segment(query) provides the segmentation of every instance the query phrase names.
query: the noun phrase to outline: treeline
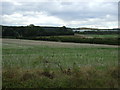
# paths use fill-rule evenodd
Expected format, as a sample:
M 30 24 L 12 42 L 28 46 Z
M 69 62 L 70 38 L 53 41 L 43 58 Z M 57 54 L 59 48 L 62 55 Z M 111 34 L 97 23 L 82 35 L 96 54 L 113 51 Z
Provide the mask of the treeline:
M 60 27 L 43 27 L 30 25 L 28 26 L 2 26 L 2 37 L 8 37 L 19 38 L 30 37 L 45 36 L 50 36 L 65 35 L 74 35 L 74 32 L 69 28 L 64 27 L 66 26 Z
M 113 34 L 120 34 L 120 30 L 116 31 L 85 31 L 83 32 L 75 31 L 75 33 L 82 34 L 95 34 L 100 35 Z

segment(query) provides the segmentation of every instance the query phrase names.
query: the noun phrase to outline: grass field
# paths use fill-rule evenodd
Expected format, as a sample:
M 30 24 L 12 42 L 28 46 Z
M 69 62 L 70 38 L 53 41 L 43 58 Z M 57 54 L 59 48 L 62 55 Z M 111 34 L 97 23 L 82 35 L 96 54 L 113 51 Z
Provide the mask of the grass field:
M 110 87 L 115 88 L 113 87 L 118 87 L 118 77 L 117 79 L 118 74 L 117 73 L 119 69 L 117 68 L 118 66 L 118 47 L 116 46 L 108 45 L 80 44 L 68 43 L 64 43 L 56 42 L 56 43 L 40 41 L 20 40 L 14 40 L 4 39 L 3 42 L 2 51 L 3 51 L 2 55 L 3 79 L 3 87 L 5 88 L 10 87 L 8 88 L 17 87 L 27 87 L 31 88 L 44 87 L 44 88 L 55 87 L 67 88 L 71 87 L 76 88 L 82 88 L 89 87 L 87 88 L 94 87 Z
M 86 34 L 88 35 L 83 35 L 87 37 L 100 38 L 118 38 L 119 36 L 119 34 L 114 34 L 102 35 L 90 34 Z

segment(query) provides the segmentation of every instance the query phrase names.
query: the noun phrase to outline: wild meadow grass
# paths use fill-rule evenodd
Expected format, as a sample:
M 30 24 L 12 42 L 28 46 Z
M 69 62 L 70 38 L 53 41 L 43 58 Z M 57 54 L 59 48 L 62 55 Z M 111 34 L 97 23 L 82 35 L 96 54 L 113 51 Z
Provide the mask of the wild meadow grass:
M 29 88 L 42 88 L 40 87 L 47 88 L 56 88 L 54 87 L 61 88 L 88 88 L 101 87 L 106 88 L 104 87 L 113 88 L 118 88 L 118 75 L 119 77 L 118 70 L 119 72 L 118 63 L 118 48 L 108 47 L 89 47 L 85 46 L 81 47 L 82 46 L 70 47 L 65 46 L 63 47 L 59 46 L 41 45 L 27 45 L 21 44 L 7 43 L 3 43 L 2 52 L 2 57 L 3 77 L 3 88 L 11 88 L 15 87 L 20 88 L 26 87 Z

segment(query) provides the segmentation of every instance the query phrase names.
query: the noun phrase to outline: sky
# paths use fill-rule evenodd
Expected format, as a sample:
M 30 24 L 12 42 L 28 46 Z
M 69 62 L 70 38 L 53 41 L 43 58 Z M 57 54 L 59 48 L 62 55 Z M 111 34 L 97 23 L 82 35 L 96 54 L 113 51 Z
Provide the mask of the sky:
M 75 28 L 83 27 L 96 28 L 117 28 L 118 26 L 118 1 L 120 0 L 25 0 L 1 0 L 0 3 L 0 16 L 2 20 L 0 24 L 10 26 L 10 25 L 15 26 L 25 26 L 31 24 L 33 24 L 37 26 L 63 26 Z

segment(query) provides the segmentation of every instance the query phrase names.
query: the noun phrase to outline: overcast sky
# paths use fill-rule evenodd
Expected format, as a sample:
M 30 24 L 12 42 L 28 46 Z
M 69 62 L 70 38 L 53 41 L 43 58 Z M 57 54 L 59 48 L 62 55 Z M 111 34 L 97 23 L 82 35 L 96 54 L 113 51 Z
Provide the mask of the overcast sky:
M 2 25 L 17 25 L 15 26 L 27 25 L 31 24 L 43 26 L 59 26 L 76 27 L 83 27 L 108 28 L 117 28 L 118 26 L 118 0 L 78 0 L 68 0 L 70 1 L 64 0 L 48 0 L 50 1 L 30 0 L 27 1 L 23 0 L 2 0 L 0 3 L 2 4 L 2 8 L 0 12 L 0 16 L 2 17 Z

